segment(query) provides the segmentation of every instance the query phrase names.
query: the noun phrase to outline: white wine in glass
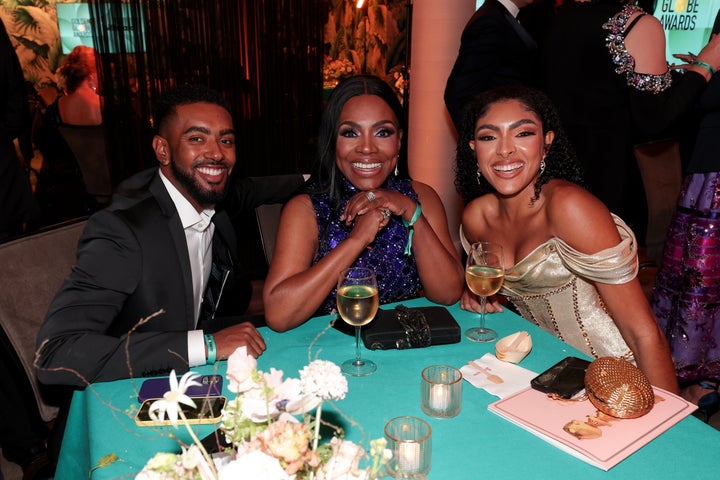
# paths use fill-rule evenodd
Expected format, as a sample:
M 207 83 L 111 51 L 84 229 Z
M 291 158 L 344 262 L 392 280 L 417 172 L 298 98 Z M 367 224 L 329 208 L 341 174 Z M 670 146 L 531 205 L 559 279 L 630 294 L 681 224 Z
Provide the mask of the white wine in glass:
M 488 342 L 497 339 L 497 333 L 493 330 L 485 327 L 486 303 L 487 297 L 493 295 L 499 291 L 502 285 L 504 277 L 503 258 L 502 246 L 491 242 L 477 242 L 472 245 L 468 255 L 465 274 L 467 284 L 470 290 L 480 298 L 481 311 L 479 327 L 468 329 L 464 335 L 469 339 L 476 342 Z
M 376 371 L 377 366 L 374 362 L 362 359 L 360 351 L 361 334 L 361 327 L 371 321 L 376 315 L 379 305 L 377 282 L 373 271 L 367 268 L 350 268 L 340 273 L 336 296 L 338 312 L 341 318 L 350 325 L 355 327 L 356 353 L 355 358 L 346 361 L 340 366 L 343 373 L 352 376 L 364 376 L 369 375 Z

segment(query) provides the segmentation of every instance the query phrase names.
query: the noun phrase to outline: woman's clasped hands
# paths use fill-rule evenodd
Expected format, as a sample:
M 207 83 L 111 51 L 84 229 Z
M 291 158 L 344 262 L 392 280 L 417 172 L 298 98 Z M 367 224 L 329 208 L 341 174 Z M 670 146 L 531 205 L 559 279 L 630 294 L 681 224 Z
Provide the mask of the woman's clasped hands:
M 347 225 L 354 225 L 353 232 L 366 232 L 366 238 L 370 238 L 368 243 L 372 243 L 377 233 L 388 225 L 393 217 L 403 218 L 413 213 L 416 204 L 412 199 L 398 192 L 384 189 L 360 191 L 349 199 L 339 219 Z

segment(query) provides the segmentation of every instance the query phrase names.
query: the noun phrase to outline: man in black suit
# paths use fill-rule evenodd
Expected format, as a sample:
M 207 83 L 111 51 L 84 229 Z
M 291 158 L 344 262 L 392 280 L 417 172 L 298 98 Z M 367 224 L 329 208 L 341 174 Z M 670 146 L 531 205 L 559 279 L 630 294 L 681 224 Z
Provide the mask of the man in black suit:
M 152 144 L 160 169 L 149 182 L 148 193 L 133 203 L 100 211 L 91 217 L 79 242 L 77 262 L 52 303 L 38 337 L 38 377 L 42 383 L 83 387 L 89 383 L 123 378 L 161 375 L 226 358 L 238 347 L 245 345 L 253 356 L 259 356 L 266 348 L 263 338 L 252 323 L 227 321 L 217 324 L 217 319 L 244 313 L 249 300 L 249 282 L 238 269 L 235 233 L 226 213 L 214 210 L 217 203 L 224 198 L 235 162 L 235 133 L 229 107 L 218 93 L 199 86 L 182 86 L 166 92 L 158 99 L 154 114 L 157 130 Z
M 499 86 L 510 85 L 536 85 L 537 67 L 537 44 L 516 18 L 521 8 L 531 4 L 534 0 L 486 0 L 483 4 L 473 15 L 463 30 L 458 56 L 448 79 L 444 95 L 445 103 L 457 131 L 459 131 L 466 106 L 479 93 Z

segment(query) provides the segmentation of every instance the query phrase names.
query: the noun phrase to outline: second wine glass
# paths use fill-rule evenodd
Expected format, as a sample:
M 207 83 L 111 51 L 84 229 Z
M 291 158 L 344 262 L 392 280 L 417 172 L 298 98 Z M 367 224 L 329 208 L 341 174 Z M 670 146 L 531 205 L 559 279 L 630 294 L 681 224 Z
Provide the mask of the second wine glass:
M 480 325 L 465 332 L 465 336 L 469 339 L 476 342 L 488 342 L 497 339 L 497 333 L 485 326 L 486 304 L 487 297 L 493 295 L 499 291 L 502 285 L 504 277 L 503 256 L 502 246 L 492 242 L 477 242 L 472 245 L 468 253 L 465 276 L 469 289 L 479 297 L 481 306 Z
M 374 319 L 379 306 L 379 298 L 376 278 L 374 272 L 367 268 L 354 267 L 344 270 L 339 276 L 336 299 L 339 316 L 348 324 L 355 327 L 356 353 L 355 358 L 345 361 L 341 366 L 342 373 L 352 376 L 362 376 L 369 375 L 376 371 L 377 366 L 374 362 L 362 359 L 360 351 L 361 334 L 361 327 Z

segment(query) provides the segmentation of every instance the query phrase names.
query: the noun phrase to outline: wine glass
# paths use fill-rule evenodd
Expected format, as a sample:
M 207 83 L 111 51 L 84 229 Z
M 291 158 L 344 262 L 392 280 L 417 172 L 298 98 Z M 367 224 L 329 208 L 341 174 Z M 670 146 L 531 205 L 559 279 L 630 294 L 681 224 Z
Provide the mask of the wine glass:
M 467 258 L 465 275 L 467 284 L 470 290 L 480 298 L 481 311 L 479 327 L 471 328 L 465 332 L 465 336 L 472 341 L 479 342 L 488 342 L 497 339 L 497 333 L 493 330 L 485 327 L 486 299 L 500 290 L 503 282 L 504 274 L 502 245 L 491 242 L 477 242 L 472 245 Z
M 378 368 L 374 362 L 362 359 L 360 351 L 361 326 L 370 322 L 375 316 L 379 306 L 378 288 L 375 274 L 371 269 L 354 267 L 344 270 L 339 276 L 336 299 L 339 315 L 348 324 L 355 327 L 356 352 L 355 357 L 344 362 L 341 366 L 342 373 L 352 376 L 364 376 L 372 374 Z

